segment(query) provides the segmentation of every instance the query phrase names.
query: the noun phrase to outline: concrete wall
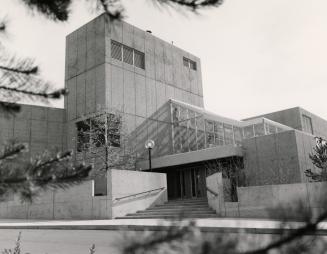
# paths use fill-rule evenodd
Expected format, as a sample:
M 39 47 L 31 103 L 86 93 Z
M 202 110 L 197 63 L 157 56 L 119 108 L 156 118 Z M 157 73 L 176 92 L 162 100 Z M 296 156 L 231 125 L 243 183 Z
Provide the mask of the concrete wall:
M 216 173 L 206 177 L 206 179 L 207 195 L 209 208 L 210 207 L 217 212 L 216 213 L 220 215 L 224 215 L 224 199 L 223 182 L 222 173 Z M 213 191 L 215 193 L 210 192 L 209 190 Z
M 267 217 L 274 218 L 272 211 L 276 211 L 275 217 L 278 213 L 279 207 L 289 207 L 291 213 L 291 209 L 295 209 L 296 205 L 300 202 L 304 204 L 303 209 L 310 209 L 313 213 L 315 215 L 324 210 L 326 206 L 326 196 L 327 182 L 322 182 L 318 183 L 306 183 L 292 184 L 274 185 L 260 186 L 242 187 L 238 188 L 238 199 L 239 197 L 238 207 L 239 217 L 261 217 L 265 218 Z
M 127 213 L 145 209 L 151 205 L 163 203 L 167 200 L 166 174 L 152 173 L 122 170 L 112 170 L 108 172 L 107 179 L 108 196 L 93 196 L 93 181 L 91 180 L 65 190 L 49 191 L 43 193 L 31 204 L 22 203 L 16 195 L 13 200 L 0 202 L 0 218 L 25 219 L 110 219 L 117 216 L 123 216 Z M 150 190 L 154 189 L 164 187 L 165 191 L 155 192 L 150 195 L 142 195 L 137 198 L 130 198 L 116 202 L 115 198 Z
M 243 140 L 244 154 L 244 160 L 246 183 L 249 186 L 275 184 L 297 183 L 309 181 L 304 174 L 305 169 L 315 169 L 309 158 L 309 153 L 312 152 L 315 144 L 313 136 L 303 132 L 292 130 L 279 133 L 252 138 Z
M 109 110 L 118 110 L 122 112 L 126 130 L 130 133 L 142 129 L 147 126 L 146 133 L 137 131 L 135 139 L 144 147 L 144 139 L 151 138 L 160 143 L 166 135 L 166 131 L 161 122 L 167 118 L 159 112 L 170 98 L 175 99 L 203 107 L 203 97 L 200 59 L 195 56 L 127 23 L 119 21 L 112 22 L 105 15 L 101 15 L 67 36 L 66 41 L 66 64 L 65 85 L 71 91 L 65 102 L 65 107 L 67 111 L 67 143 L 69 148 L 76 148 L 76 133 L 75 122 L 84 116 L 97 112 L 99 108 Z M 145 70 L 111 58 L 111 39 L 145 53 Z M 183 65 L 183 56 L 197 62 L 197 70 L 191 70 Z M 161 147 L 157 147 L 153 154 L 168 154 L 169 150 L 165 151 L 166 144 Z M 150 124 L 144 122 L 150 117 L 156 123 Z
M 112 216 L 113 218 L 126 215 L 126 214 L 131 213 L 148 208 L 157 204 L 161 204 L 167 201 L 167 185 L 166 174 L 160 173 L 148 173 L 136 171 L 118 170 L 114 170 L 112 176 L 112 198 L 113 202 L 112 211 Z M 163 188 L 165 190 L 158 190 L 150 193 L 132 197 L 120 200 L 115 199 L 131 195 L 156 189 Z
M 301 115 L 305 115 L 311 118 L 313 131 L 313 135 L 315 136 L 319 136 L 327 138 L 327 121 L 324 119 L 304 109 L 300 108 L 299 107 L 300 113 Z M 303 120 L 301 117 L 302 123 L 302 127 L 303 125 Z
M 29 147 L 29 152 L 25 154 L 27 157 L 44 152 L 45 149 L 53 151 L 57 150 L 62 151 L 65 147 L 64 136 L 65 128 L 64 122 L 65 118 L 64 109 L 46 107 L 29 105 L 21 105 L 21 111 L 15 115 L 7 115 L 3 112 L 0 112 L 0 145 L 11 139 L 15 139 L 20 142 L 27 143 Z

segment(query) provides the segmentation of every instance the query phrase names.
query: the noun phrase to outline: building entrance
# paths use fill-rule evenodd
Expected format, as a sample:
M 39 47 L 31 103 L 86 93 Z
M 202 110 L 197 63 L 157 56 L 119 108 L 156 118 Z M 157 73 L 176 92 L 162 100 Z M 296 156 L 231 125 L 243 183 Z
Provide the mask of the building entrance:
M 206 197 L 206 180 L 205 169 L 197 168 L 188 168 L 186 169 L 177 169 L 172 171 L 168 171 L 167 174 L 168 198 L 171 199 L 186 199 L 195 198 Z

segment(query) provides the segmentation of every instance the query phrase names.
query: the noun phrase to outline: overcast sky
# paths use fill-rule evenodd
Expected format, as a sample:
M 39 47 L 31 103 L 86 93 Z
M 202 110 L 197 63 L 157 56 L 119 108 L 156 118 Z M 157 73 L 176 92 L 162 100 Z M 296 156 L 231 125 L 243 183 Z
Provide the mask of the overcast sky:
M 206 109 L 223 116 L 239 119 L 292 107 L 300 106 L 327 119 L 326 95 L 327 91 L 327 0 L 310 1 L 306 0 L 226 0 L 220 8 L 203 11 L 200 16 L 179 14 L 172 10 L 160 9 L 152 5 L 151 0 L 125 0 L 126 21 L 144 30 L 151 30 L 153 34 L 169 42 L 174 41 L 174 45 L 191 52 L 201 58 L 205 105 Z M 89 11 L 83 1 L 75 1 L 69 21 L 65 23 L 54 23 L 38 15 L 33 17 L 17 0 L 1 0 L 0 15 L 6 14 L 9 21 L 7 43 L 13 50 L 22 55 L 35 57 L 41 68 L 42 74 L 59 87 L 64 87 L 64 72 L 65 36 L 98 15 Z M 61 107 L 64 103 L 57 103 Z

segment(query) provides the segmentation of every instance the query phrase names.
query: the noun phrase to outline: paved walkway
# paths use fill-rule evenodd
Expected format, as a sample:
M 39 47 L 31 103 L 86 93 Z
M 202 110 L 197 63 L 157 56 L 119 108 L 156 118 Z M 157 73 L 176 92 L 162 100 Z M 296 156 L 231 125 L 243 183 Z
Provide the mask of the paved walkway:
M 118 219 L 116 220 L 0 220 L 0 229 L 49 229 L 72 230 L 126 230 L 130 231 L 145 230 L 163 230 L 172 225 L 172 222 L 167 220 L 153 219 Z M 278 221 L 269 220 L 249 219 L 221 218 L 215 218 L 213 219 L 195 219 L 194 221 L 201 231 L 206 232 L 235 232 L 244 231 L 249 233 L 266 234 L 271 234 L 280 232 L 281 227 L 281 223 Z M 319 225 L 319 233 L 323 235 L 327 235 L 327 222 L 324 222 Z M 287 229 L 291 230 L 295 228 L 300 227 L 303 223 L 293 221 Z M 185 220 L 180 222 L 182 224 L 189 222 Z

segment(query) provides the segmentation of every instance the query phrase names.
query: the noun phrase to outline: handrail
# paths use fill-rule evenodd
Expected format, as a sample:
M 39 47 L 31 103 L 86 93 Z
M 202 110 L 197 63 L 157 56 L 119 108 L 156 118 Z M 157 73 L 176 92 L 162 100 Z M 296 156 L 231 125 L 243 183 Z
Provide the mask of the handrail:
M 212 190 L 208 187 L 206 185 L 206 190 L 212 194 L 217 197 L 218 195 L 219 197 L 219 194 Z
M 162 188 L 153 189 L 151 190 L 138 193 L 125 196 L 117 198 L 114 199 L 118 201 L 126 198 L 127 198 L 136 196 L 148 193 L 155 191 L 162 190 L 166 188 L 164 187 L 160 187 Z

